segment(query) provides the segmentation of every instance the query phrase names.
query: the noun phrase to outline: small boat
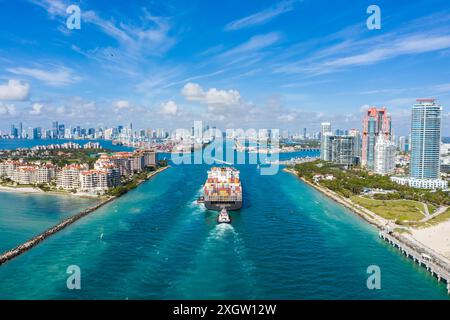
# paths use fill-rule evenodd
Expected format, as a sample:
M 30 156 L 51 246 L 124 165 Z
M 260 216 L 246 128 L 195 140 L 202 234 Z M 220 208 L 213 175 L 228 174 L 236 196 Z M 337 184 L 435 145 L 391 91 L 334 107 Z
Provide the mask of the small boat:
M 198 204 L 206 202 L 204 201 L 204 197 L 202 196 L 197 199 L 197 204 Z
M 217 222 L 220 223 L 231 223 L 231 219 L 226 209 L 224 207 L 220 212 L 217 218 Z

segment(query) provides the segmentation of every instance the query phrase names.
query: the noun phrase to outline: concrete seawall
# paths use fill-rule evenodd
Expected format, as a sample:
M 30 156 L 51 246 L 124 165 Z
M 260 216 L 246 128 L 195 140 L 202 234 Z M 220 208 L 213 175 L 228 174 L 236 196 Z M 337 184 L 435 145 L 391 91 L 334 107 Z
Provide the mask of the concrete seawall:
M 26 252 L 34 247 L 44 240 L 60 231 L 69 226 L 78 220 L 82 218 L 95 211 L 101 207 L 109 203 L 118 198 L 119 197 L 110 197 L 101 201 L 101 202 L 66 219 L 62 221 L 56 225 L 50 228 L 26 242 L 0 255 L 0 266 L 5 263 Z M 139 185 L 145 181 L 151 178 L 155 175 L 169 168 L 169 166 L 165 166 L 149 174 L 145 180 L 140 181 Z

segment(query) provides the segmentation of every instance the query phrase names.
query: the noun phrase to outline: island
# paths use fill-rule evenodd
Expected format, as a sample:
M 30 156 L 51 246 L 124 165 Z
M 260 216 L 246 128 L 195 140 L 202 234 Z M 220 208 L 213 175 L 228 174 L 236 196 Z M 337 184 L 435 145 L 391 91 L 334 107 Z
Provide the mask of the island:
M 0 151 L 0 191 L 30 192 L 42 192 L 94 197 L 107 196 L 118 196 L 135 187 L 141 181 L 146 179 L 150 174 L 167 165 L 166 161 L 157 161 L 157 151 L 150 149 L 139 149 L 132 152 L 115 152 L 102 148 L 99 143 L 90 142 L 82 146 L 72 142 L 43 146 L 36 146 L 29 149 L 21 148 L 13 150 L 6 150 Z

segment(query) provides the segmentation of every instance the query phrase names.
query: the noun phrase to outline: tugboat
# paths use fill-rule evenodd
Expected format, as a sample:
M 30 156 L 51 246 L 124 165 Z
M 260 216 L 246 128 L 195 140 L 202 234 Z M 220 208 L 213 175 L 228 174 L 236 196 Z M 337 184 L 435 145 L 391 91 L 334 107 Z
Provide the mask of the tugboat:
M 205 196 L 200 196 L 197 200 L 197 204 L 200 204 L 205 202 L 204 197 Z
M 226 209 L 224 207 L 220 212 L 217 218 L 217 222 L 220 224 L 221 223 L 231 223 L 231 219 Z

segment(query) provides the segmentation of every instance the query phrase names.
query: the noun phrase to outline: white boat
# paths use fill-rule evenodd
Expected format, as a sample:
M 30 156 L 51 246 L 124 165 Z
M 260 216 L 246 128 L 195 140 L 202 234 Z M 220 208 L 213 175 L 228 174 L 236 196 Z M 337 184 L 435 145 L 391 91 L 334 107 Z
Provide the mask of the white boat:
M 231 219 L 226 209 L 224 207 L 220 212 L 217 218 L 217 222 L 220 223 L 231 223 Z

